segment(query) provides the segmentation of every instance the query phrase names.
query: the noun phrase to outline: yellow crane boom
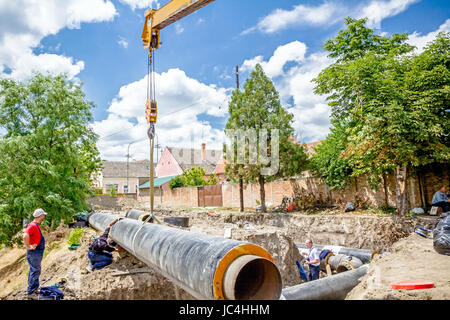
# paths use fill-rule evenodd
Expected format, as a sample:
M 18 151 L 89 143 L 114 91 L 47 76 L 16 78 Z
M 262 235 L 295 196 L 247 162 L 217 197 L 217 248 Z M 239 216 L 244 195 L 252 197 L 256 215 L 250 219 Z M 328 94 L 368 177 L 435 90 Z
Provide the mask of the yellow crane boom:
M 154 207 L 154 167 L 153 156 L 154 148 L 155 126 L 157 119 L 157 104 L 155 92 L 155 79 L 153 51 L 159 48 L 160 42 L 160 31 L 170 25 L 216 0 L 172 0 L 159 9 L 148 9 L 145 13 L 145 23 L 141 37 L 145 48 L 147 48 L 149 53 L 148 75 L 146 112 L 146 118 L 149 125 L 148 134 L 150 141 L 150 207 L 152 215 Z
M 166 27 L 191 14 L 214 1 L 216 0 L 172 0 L 158 10 L 154 9 L 148 9 L 145 13 L 145 22 L 141 38 L 145 48 L 149 48 L 149 52 L 151 56 L 152 49 L 158 49 L 160 44 L 159 37 L 160 39 L 160 31 Z

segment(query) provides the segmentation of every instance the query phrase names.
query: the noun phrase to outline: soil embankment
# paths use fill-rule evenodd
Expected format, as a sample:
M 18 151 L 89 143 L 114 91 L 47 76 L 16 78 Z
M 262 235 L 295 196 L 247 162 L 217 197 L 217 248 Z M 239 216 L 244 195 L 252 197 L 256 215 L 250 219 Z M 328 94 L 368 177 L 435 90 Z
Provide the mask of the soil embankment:
M 433 248 L 433 240 L 424 238 L 416 234 L 413 234 L 408 237 L 399 241 L 393 245 L 390 252 L 375 258 L 370 265 L 370 269 L 367 275 L 362 278 L 359 285 L 350 292 L 346 299 L 352 300 L 450 300 L 450 256 L 438 254 Z M 434 288 L 429 289 L 411 290 L 397 290 L 391 288 L 391 283 L 399 281 L 411 281 L 425 281 L 434 283 Z
M 281 213 L 240 213 L 224 210 L 213 210 L 203 209 L 189 210 L 159 209 L 154 213 L 161 221 L 166 217 L 189 217 L 191 226 L 187 230 L 223 237 L 227 235 L 233 239 L 255 243 L 265 248 L 273 257 L 281 273 L 284 287 L 292 286 L 300 283 L 296 262 L 301 258 L 295 243 L 303 243 L 306 238 L 312 238 L 317 244 L 328 245 L 337 245 L 362 249 L 397 250 L 393 244 L 409 236 L 417 225 L 433 228 L 436 219 L 429 217 L 400 219 L 386 216 L 367 215 L 359 213 L 349 214 L 326 213 L 317 215 L 287 214 Z M 114 253 L 114 263 L 104 269 L 89 274 L 85 269 L 88 264 L 87 252 L 93 236 L 99 233 L 91 228 L 85 228 L 80 247 L 76 250 L 69 250 L 66 242 L 70 229 L 61 229 L 49 235 L 48 250 L 42 264 L 41 284 L 46 285 L 56 284 L 62 276 L 70 279 L 64 291 L 67 299 L 93 300 L 98 299 L 135 299 L 170 300 L 179 299 L 188 300 L 194 298 L 126 252 Z M 24 249 L 16 248 L 0 250 L 0 299 L 25 299 L 26 280 L 28 269 Z M 137 270 L 149 272 L 130 275 L 114 276 L 119 273 L 133 272 Z M 119 212 L 110 212 L 124 215 L 129 208 L 124 208 Z M 355 293 L 350 297 L 363 297 Z M 374 298 L 368 294 L 363 299 Z M 433 267 L 437 267 L 442 261 L 438 261 Z M 407 256 L 409 251 L 405 250 Z

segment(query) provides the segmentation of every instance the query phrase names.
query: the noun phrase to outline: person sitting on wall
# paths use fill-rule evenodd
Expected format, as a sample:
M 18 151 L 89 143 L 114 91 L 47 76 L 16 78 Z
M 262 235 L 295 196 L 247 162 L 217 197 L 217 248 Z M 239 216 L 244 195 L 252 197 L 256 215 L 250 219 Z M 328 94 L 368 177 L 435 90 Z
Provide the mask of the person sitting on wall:
M 88 253 L 89 263 L 88 267 L 86 268 L 90 273 L 94 270 L 99 270 L 109 265 L 113 262 L 112 256 L 112 252 L 120 250 L 114 247 L 115 243 L 111 240 L 108 239 L 110 228 L 123 217 L 120 217 L 111 222 L 100 237 L 94 240 L 92 244 L 90 245 Z
M 450 211 L 450 201 L 447 194 L 446 193 L 446 186 L 442 186 L 440 190 L 439 190 L 434 194 L 432 202 L 432 206 L 442 207 L 441 208 L 443 213 L 446 212 Z

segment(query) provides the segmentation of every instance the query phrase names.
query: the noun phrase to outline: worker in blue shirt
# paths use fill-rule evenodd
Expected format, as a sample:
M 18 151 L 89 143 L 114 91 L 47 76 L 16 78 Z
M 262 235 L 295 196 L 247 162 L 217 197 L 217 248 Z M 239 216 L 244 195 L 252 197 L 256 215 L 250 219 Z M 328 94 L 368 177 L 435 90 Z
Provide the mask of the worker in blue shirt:
M 446 186 L 442 186 L 441 189 L 436 192 L 432 200 L 432 206 L 437 206 L 442 208 L 442 213 L 450 211 L 450 201 L 447 194 L 446 193 Z
M 89 264 L 86 269 L 90 272 L 94 270 L 99 270 L 109 265 L 113 262 L 112 252 L 119 250 L 113 246 L 113 242 L 108 240 L 110 228 L 122 218 L 117 218 L 108 225 L 103 234 L 92 243 L 89 248 L 88 256 L 89 260 Z
M 309 249 L 308 253 L 304 253 L 304 255 L 307 261 L 305 262 L 309 267 L 309 273 L 308 280 L 311 281 L 318 280 L 320 276 L 320 262 L 319 253 L 317 249 L 313 246 L 313 243 L 311 239 L 307 239 L 306 244 L 306 245 Z

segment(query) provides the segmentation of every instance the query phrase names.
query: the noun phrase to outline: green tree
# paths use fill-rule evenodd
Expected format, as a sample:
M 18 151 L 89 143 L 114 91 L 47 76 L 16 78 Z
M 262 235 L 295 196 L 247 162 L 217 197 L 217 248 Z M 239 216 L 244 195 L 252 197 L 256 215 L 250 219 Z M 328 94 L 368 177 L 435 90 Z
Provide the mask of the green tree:
M 293 142 L 294 132 L 292 125 L 293 115 L 286 111 L 281 105 L 279 95 L 272 82 L 265 74 L 262 67 L 258 64 L 244 85 L 244 92 L 236 90 L 233 95 L 229 108 L 230 117 L 226 126 L 226 133 L 233 141 L 233 152 L 237 153 L 238 145 L 244 143 L 245 147 L 245 163 L 234 162 L 227 160 L 226 172 L 229 178 L 236 180 L 240 178 L 247 182 L 259 183 L 260 189 L 260 200 L 262 212 L 266 212 L 264 183 L 300 174 L 307 167 L 307 157 L 304 147 Z M 233 130 L 243 130 L 247 132 L 253 132 L 261 142 L 263 132 L 267 133 L 267 150 L 260 150 L 261 143 L 253 146 L 254 140 L 247 143 L 241 139 L 239 143 L 231 137 Z M 268 158 L 272 158 L 272 164 L 275 156 L 278 163 L 277 171 L 265 174 L 263 170 L 269 166 L 260 154 L 267 154 Z M 271 144 L 278 138 L 278 144 L 274 145 Z M 250 157 L 257 161 L 249 161 Z
M 244 180 L 245 176 L 245 168 L 243 164 L 238 163 L 235 161 L 227 161 L 226 146 L 224 145 L 223 151 L 225 162 L 225 175 L 227 178 L 227 180 L 239 184 L 239 188 L 240 212 L 244 212 L 244 198 L 243 200 L 244 187 L 248 181 Z M 242 117 L 238 117 L 239 111 L 244 109 L 243 102 L 243 93 L 238 88 L 233 91 L 231 99 L 229 105 L 229 113 L 234 118 L 229 120 L 226 125 L 226 130 L 233 130 L 241 128 L 243 125 Z M 233 140 L 233 150 L 237 149 L 237 142 Z
M 420 56 L 412 53 L 413 47 L 406 43 L 407 34 L 387 36 L 379 36 L 374 34 L 373 30 L 365 27 L 366 19 L 358 20 L 346 18 L 347 29 L 340 31 L 338 35 L 323 45 L 337 61 L 321 72 L 316 80 L 316 93 L 326 94 L 333 113 L 333 120 L 342 123 L 351 122 L 352 126 L 347 129 L 348 144 L 344 152 L 345 158 L 350 160 L 354 176 L 367 175 L 373 187 L 377 186 L 386 173 L 395 172 L 397 211 L 402 215 L 409 213 L 408 176 L 412 168 L 438 161 L 449 161 L 449 149 L 445 142 L 448 136 L 449 58 L 449 36 L 443 32 Z
M 169 182 L 169 185 L 170 189 L 174 189 L 184 187 L 186 186 L 186 182 L 183 176 L 178 176 L 174 178 Z
M 209 177 L 207 183 L 207 185 L 216 185 L 220 183 L 220 181 L 216 174 L 214 173 L 212 173 Z
M 0 126 L 6 133 L 0 141 L 0 244 L 10 244 L 21 239 L 13 237 L 22 229 L 22 220 L 29 217 L 36 208 L 41 207 L 48 213 L 46 223 L 56 226 L 63 220 L 69 222 L 74 213 L 88 209 L 84 199 L 90 194 L 91 175 L 102 167 L 96 144 L 97 137 L 89 125 L 93 119 L 91 113 L 92 103 L 86 100 L 80 84 L 69 80 L 64 76 L 46 76 L 37 74 L 25 84 L 6 79 L 0 80 Z
M 311 156 L 310 163 L 310 169 L 315 176 L 322 178 L 325 183 L 329 186 L 331 190 L 342 189 L 351 181 L 352 169 L 349 159 L 343 156 L 348 144 L 347 135 L 348 128 L 352 126 L 348 124 L 333 123 L 332 125 L 331 132 L 325 140 L 320 145 L 315 148 L 316 153 Z
M 184 173 L 184 179 L 187 186 L 202 186 L 207 185 L 207 181 L 205 179 L 205 169 L 200 166 L 196 166 L 198 167 L 193 167 L 188 170 Z

